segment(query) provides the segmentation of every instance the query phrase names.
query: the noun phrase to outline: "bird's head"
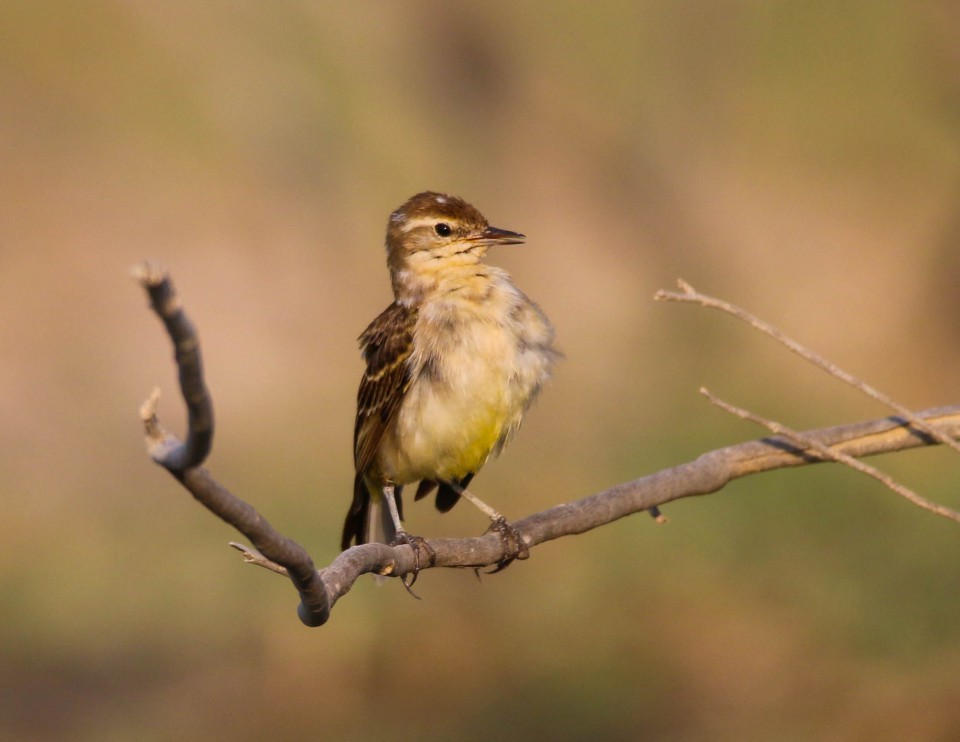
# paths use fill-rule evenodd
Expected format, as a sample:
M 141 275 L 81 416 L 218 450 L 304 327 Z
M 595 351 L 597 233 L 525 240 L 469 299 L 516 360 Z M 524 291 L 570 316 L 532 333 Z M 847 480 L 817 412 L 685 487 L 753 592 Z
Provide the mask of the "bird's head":
M 521 244 L 525 238 L 522 234 L 490 226 L 485 217 L 474 207 L 459 197 L 432 192 L 423 192 L 412 197 L 392 214 L 389 220 L 386 241 L 387 256 L 394 292 L 398 300 L 416 300 L 448 278 L 453 278 L 478 263 L 491 245 Z

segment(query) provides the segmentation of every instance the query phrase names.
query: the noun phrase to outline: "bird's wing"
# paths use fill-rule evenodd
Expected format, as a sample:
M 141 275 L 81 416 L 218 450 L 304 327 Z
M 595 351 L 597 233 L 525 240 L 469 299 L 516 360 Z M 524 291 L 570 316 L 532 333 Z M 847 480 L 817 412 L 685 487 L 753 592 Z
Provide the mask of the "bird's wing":
M 413 349 L 413 330 L 416 319 L 416 310 L 394 302 L 378 316 L 358 338 L 366 363 L 366 370 L 359 386 L 354 439 L 355 468 L 357 472 L 364 472 L 371 466 L 378 446 L 385 431 L 395 418 L 401 403 L 410 385 L 412 377 L 408 361 Z

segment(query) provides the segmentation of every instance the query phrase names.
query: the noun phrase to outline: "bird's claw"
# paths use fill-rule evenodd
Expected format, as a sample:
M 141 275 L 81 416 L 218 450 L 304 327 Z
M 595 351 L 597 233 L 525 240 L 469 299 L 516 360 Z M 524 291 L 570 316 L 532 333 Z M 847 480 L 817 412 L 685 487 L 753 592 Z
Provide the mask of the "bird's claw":
M 399 530 L 390 545 L 392 546 L 407 545 L 412 549 L 414 556 L 414 567 L 408 582 L 405 577 L 400 578 L 402 583 L 407 591 L 415 598 L 421 599 L 411 588 L 416 581 L 421 567 L 421 550 L 427 553 L 426 563 L 428 567 L 435 564 L 436 556 L 435 552 L 426 540 L 419 536 L 413 536 L 405 531 Z
M 501 515 L 494 519 L 488 531 L 495 531 L 499 536 L 504 546 L 505 556 L 497 564 L 495 569 L 491 570 L 486 574 L 494 574 L 503 570 L 516 560 L 524 560 L 529 558 L 529 548 L 519 531 Z

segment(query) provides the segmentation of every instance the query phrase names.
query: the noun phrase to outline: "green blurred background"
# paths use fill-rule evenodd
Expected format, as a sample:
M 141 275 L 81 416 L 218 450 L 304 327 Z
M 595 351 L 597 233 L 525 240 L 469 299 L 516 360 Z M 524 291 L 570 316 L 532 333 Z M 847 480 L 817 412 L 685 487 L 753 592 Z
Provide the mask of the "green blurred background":
M 772 473 L 667 508 L 668 526 L 641 516 L 536 549 L 529 561 L 479 583 L 469 571 L 422 574 L 415 602 L 396 584 L 363 579 L 317 631 L 298 624 L 294 591 L 280 578 L 244 564 L 225 544 L 235 537 L 145 457 L 136 408 L 154 385 L 162 386 L 161 418 L 177 431 L 184 426 L 169 345 L 128 268 L 147 257 L 167 263 L 201 334 L 220 427 L 209 468 L 324 564 L 333 559 L 350 493 L 354 394 L 361 369 L 355 338 L 390 298 L 381 242 L 388 213 L 419 189 L 449 190 L 475 203 L 496 225 L 528 234 L 528 244 L 491 254 L 553 318 L 567 357 L 513 445 L 478 477 L 473 491 L 515 518 L 761 434 L 709 407 L 696 392 L 699 385 L 801 429 L 879 417 L 886 413 L 725 316 L 650 299 L 681 276 L 702 290 L 735 300 L 915 408 L 956 402 L 960 328 L 960 8 L 953 2 L 465 2 L 42 2 L 8 0 L 0 6 L 0 589 L 0 738 L 13 740 L 360 739 L 958 739 L 960 721 L 960 530 L 851 472 L 826 466 Z M 877 460 L 923 494 L 958 508 L 956 456 L 930 449 Z M 441 518 L 423 502 L 408 510 L 410 530 L 430 536 L 477 534 L 487 524 L 468 506 Z

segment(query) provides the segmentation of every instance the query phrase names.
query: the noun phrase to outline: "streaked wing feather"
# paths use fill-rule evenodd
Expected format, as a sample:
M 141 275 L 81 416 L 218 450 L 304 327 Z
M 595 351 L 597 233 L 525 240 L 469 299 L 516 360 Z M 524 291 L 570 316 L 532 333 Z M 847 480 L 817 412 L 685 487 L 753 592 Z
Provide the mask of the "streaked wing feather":
M 413 348 L 413 328 L 416 318 L 416 310 L 394 303 L 378 316 L 358 339 L 367 365 L 359 388 L 354 440 L 355 466 L 358 472 L 366 471 L 372 463 L 383 434 L 395 417 L 411 380 L 408 360 Z

